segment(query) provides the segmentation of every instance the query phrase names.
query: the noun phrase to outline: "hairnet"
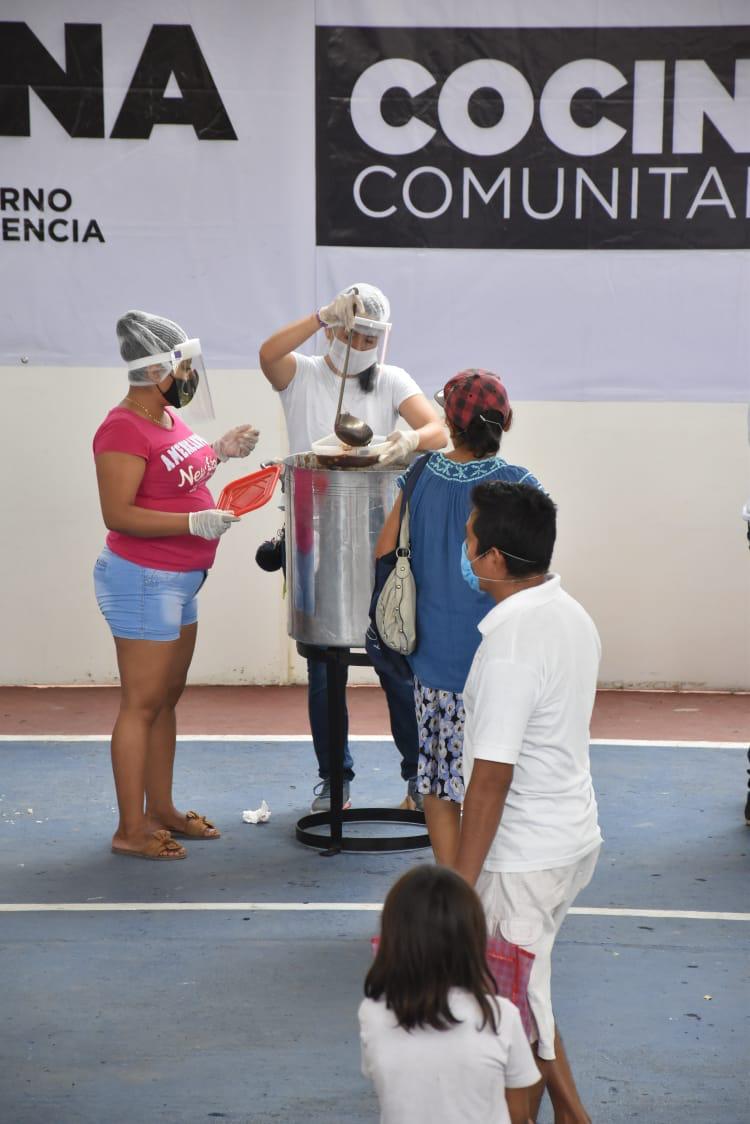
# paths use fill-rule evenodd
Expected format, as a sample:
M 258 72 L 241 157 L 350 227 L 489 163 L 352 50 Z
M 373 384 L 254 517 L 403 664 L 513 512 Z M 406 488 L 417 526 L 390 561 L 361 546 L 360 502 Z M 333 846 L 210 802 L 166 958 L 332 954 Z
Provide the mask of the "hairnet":
M 171 351 L 179 345 L 186 342 L 188 337 L 184 330 L 176 323 L 166 318 L 138 310 L 132 310 L 125 313 L 117 322 L 116 329 L 122 359 L 127 362 Z M 128 371 L 130 384 L 149 384 L 152 380 L 146 377 L 145 368 Z
M 347 293 L 356 288 L 364 306 L 364 315 L 371 320 L 386 322 L 390 322 L 390 303 L 384 293 L 378 288 L 368 283 L 356 283 L 341 292 Z

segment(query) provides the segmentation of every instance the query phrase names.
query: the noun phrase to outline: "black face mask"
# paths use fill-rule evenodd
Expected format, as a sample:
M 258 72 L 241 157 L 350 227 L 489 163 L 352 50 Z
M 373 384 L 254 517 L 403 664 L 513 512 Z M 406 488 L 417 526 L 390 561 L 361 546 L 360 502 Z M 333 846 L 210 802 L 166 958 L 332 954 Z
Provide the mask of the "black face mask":
M 175 409 L 179 409 L 189 404 L 197 390 L 199 379 L 197 372 L 192 371 L 188 379 L 178 379 L 173 376 L 173 381 L 167 390 L 159 389 L 167 403 Z

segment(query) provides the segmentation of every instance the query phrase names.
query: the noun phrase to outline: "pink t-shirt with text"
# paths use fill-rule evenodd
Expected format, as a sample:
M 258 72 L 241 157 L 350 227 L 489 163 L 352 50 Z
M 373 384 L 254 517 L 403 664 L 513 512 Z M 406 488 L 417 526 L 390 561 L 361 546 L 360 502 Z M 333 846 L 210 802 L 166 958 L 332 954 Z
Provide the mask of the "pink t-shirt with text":
M 214 473 L 218 462 L 213 449 L 208 442 L 196 434 L 171 410 L 166 411 L 173 420 L 173 428 L 168 430 L 122 407 L 114 407 L 96 431 L 93 442 L 94 455 L 109 452 L 123 453 L 142 458 L 146 463 L 145 471 L 134 501 L 137 506 L 152 510 L 185 513 L 213 508 L 215 504 L 206 482 Z M 111 551 L 127 560 L 151 569 L 183 572 L 211 568 L 219 542 L 187 534 L 146 538 L 110 531 L 105 542 Z

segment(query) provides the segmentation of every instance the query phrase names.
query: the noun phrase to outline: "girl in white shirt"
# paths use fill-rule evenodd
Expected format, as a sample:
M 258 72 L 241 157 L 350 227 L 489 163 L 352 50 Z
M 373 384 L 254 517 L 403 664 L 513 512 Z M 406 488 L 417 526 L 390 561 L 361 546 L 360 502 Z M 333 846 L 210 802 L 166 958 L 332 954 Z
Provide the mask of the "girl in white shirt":
M 487 937 L 484 913 L 476 893 L 462 878 L 445 867 L 426 865 L 414 868 L 395 883 L 385 901 L 381 924 L 381 935 L 375 959 L 365 981 L 365 998 L 359 1009 L 363 1075 L 372 1079 L 380 1102 L 382 1124 L 526 1124 L 529 1120 L 529 1091 L 541 1079 L 515 1005 L 498 995 L 485 956 Z

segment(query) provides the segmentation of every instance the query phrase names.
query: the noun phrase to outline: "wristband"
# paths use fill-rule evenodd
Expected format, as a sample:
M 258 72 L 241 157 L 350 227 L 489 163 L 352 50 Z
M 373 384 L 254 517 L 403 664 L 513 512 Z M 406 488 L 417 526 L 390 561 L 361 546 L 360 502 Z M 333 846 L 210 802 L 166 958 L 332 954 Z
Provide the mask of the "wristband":
M 327 327 L 326 323 L 322 319 L 318 310 L 316 310 L 314 314 L 317 320 L 319 327 L 323 328 Z

